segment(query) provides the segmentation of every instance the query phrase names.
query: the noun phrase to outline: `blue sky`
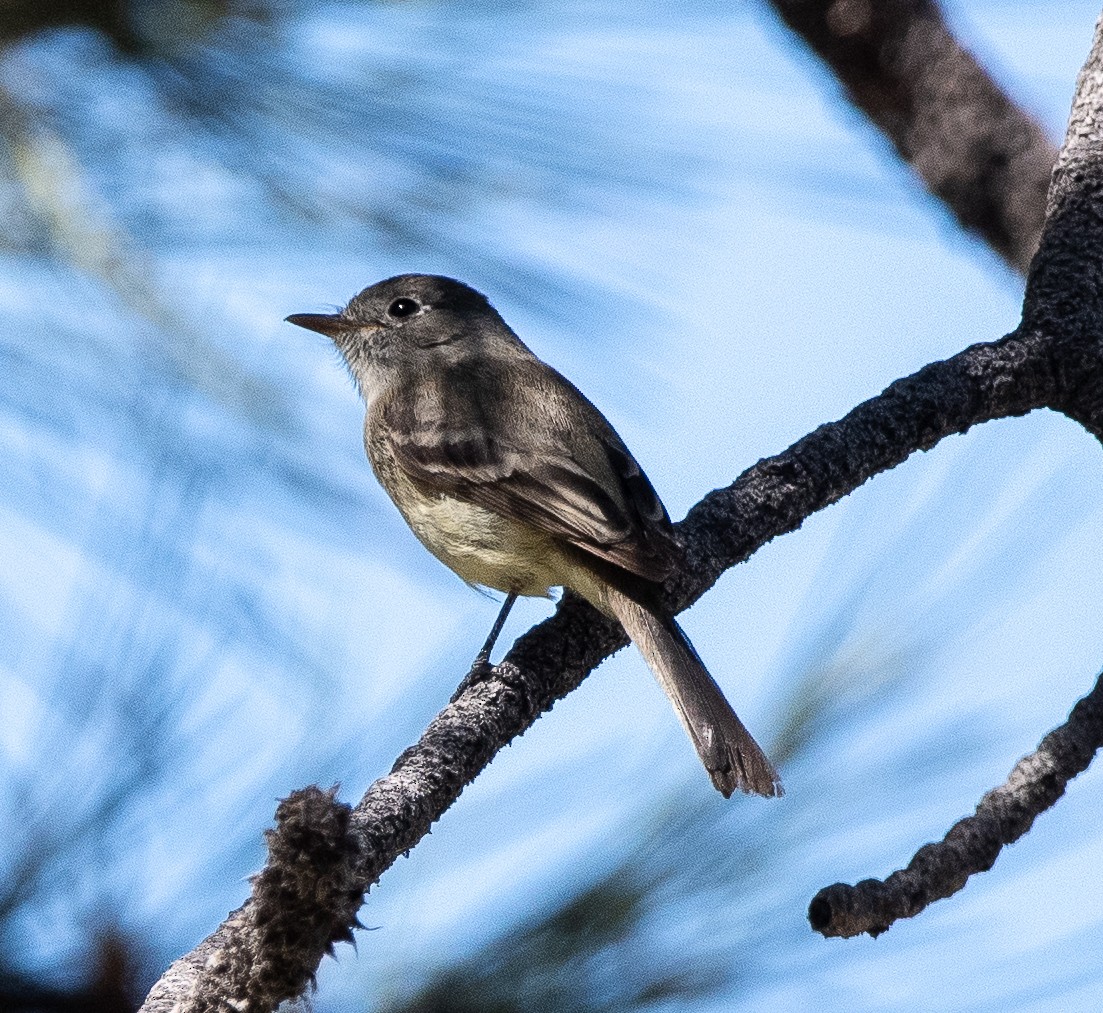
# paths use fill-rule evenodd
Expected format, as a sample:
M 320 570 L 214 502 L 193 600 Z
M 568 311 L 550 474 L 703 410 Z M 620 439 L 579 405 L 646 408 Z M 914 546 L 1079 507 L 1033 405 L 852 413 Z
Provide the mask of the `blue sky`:
M 569 375 L 611 418 L 677 518 L 711 489 L 924 364 L 1016 326 L 1022 282 L 958 229 L 773 18 L 755 5 L 646 17 L 602 4 L 485 10 L 420 3 L 305 15 L 289 54 L 341 82 L 380 66 L 398 78 L 418 59 L 433 70 L 408 114 L 465 127 L 442 138 L 440 159 L 481 164 L 494 182 L 488 198 L 443 215 L 416 254 L 364 230 L 285 227 L 240 185 L 214 172 L 187 177 L 199 239 L 158 247 L 150 272 L 211 345 L 173 345 L 88 274 L 10 253 L 0 264 L 0 311 L 9 321 L 7 381 L 0 387 L 0 445 L 16 480 L 0 491 L 0 712 L 0 760 L 17 779 L 55 749 L 91 786 L 132 748 L 116 729 L 155 669 L 168 713 L 158 786 L 116 828 L 127 847 L 99 855 L 79 893 L 91 913 L 105 899 L 167 959 L 194 943 L 244 898 L 276 797 L 313 780 L 357 797 L 446 702 L 496 612 L 419 547 L 372 478 L 360 446 L 361 407 L 334 351 L 319 337 L 281 323 L 286 313 L 333 308 L 376 279 L 411 269 L 459 275 L 484 290 L 534 351 Z M 1097 446 L 1067 419 L 1038 415 L 983 427 L 908 461 L 734 569 L 683 619 L 690 636 L 747 723 L 765 743 L 782 728 L 782 705 L 809 667 L 838 680 L 839 722 L 795 768 L 782 770 L 788 793 L 781 803 L 734 798 L 710 849 L 756 834 L 777 839 L 777 862 L 748 890 L 648 927 L 652 938 L 745 962 L 737 994 L 747 1009 L 1063 1010 L 1093 1006 L 1103 932 L 1097 893 L 1099 776 L 1090 770 L 989 875 L 878 940 L 824 941 L 807 930 L 804 905 L 820 885 L 890 872 L 972 807 L 1090 686 L 1100 667 L 1098 549 L 1103 482 Z M 638 655 L 624 650 L 497 758 L 416 850 L 387 873 L 361 917 L 377 929 L 322 967 L 318 1009 L 356 1009 L 407 988 L 615 862 L 662 806 L 694 808 L 712 790 Z M 1058 139 L 1098 10 L 1066 3 L 956 3 L 954 25 L 1001 81 Z M 401 158 L 331 165 L 317 187 L 362 186 L 401 212 Z M 26 915 L 43 965 L 76 951 L 78 920 L 59 901 Z M 535 600 L 514 611 L 506 641 L 550 610 Z M 218 362 L 208 383 L 195 358 L 218 355 L 257 383 L 249 388 Z M 283 399 L 288 425 L 254 424 Z M 518 119 L 508 94 L 525 95 L 530 120 Z

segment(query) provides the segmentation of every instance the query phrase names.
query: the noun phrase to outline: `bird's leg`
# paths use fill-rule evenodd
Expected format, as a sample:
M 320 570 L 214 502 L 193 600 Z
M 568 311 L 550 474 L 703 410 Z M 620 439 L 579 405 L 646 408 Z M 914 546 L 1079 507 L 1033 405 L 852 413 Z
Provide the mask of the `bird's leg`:
M 491 669 L 489 662 L 490 654 L 512 608 L 518 596 L 516 592 L 509 592 L 485 642 L 475 658 L 469 671 L 460 684 L 452 698 L 454 700 L 468 688 L 484 680 Z
M 484 644 L 476 657 L 472 667 L 481 667 L 489 664 L 489 658 L 497 639 L 518 596 L 516 592 L 508 592 L 501 609 Z

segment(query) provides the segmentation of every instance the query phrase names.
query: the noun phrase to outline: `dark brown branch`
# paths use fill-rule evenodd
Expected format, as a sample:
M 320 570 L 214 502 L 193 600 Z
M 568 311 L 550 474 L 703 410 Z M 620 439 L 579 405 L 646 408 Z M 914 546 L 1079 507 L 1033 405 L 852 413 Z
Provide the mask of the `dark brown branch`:
M 1036 122 L 1020 109 L 952 35 L 937 3 L 927 0 L 770 0 L 782 18 L 832 70 L 854 104 L 866 114 L 966 229 L 977 234 L 1019 272 L 1025 273 L 1038 243 L 1044 220 L 1044 199 L 1057 152 Z
M 975 814 L 956 823 L 941 842 L 924 845 L 905 869 L 893 873 L 884 881 L 869 879 L 854 885 L 836 884 L 820 891 L 810 904 L 808 915 L 812 927 L 826 936 L 851 937 L 865 932 L 876 937 L 898 919 L 915 916 L 929 904 L 961 890 L 971 875 L 991 869 L 1003 847 L 1025 835 L 1038 815 L 1053 805 L 1063 794 L 1068 781 L 1086 769 L 1094 755 L 1103 745 L 1103 674 L 1090 693 L 1076 704 L 1067 722 L 1044 737 L 1036 751 L 1018 762 L 1004 784 L 984 794 Z
M 1028 277 L 1021 332 L 1050 335 L 1058 396 L 1050 405 L 1077 420 L 1103 442 L 1103 195 L 1103 15 L 1096 26 L 1092 50 L 1079 75 L 1066 135 L 1054 173 L 1047 201 L 1047 218 L 1042 243 Z

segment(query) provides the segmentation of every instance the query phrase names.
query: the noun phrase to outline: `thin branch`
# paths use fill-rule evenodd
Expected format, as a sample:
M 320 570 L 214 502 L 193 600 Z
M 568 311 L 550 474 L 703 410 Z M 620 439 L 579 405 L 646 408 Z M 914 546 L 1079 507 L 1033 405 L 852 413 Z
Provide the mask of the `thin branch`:
M 922 0 L 770 0 L 781 17 L 829 67 L 855 105 L 884 133 L 901 157 L 913 167 L 929 190 L 943 201 L 964 228 L 978 235 L 1020 273 L 1025 273 L 1038 243 L 1044 220 L 1044 198 L 1057 152 L 1036 121 L 1015 104 L 952 35 L 936 2 Z
M 1103 674 L 1090 693 L 1075 705 L 1066 723 L 1046 735 L 1035 752 L 1018 761 L 1004 784 L 986 793 L 973 814 L 952 826 L 942 841 L 922 846 L 905 869 L 894 872 L 884 881 L 869 879 L 855 885 L 837 884 L 822 889 L 811 902 L 807 916 L 813 928 L 826 936 L 851 937 L 865 932 L 874 937 L 887 930 L 895 920 L 915 916 L 936 900 L 945 898 L 962 889 L 971 875 L 991 869 L 1003 847 L 1021 838 L 1031 827 L 1036 817 L 1050 807 L 1063 795 L 1067 782 L 1087 768 L 1095 753 L 1103 746 Z
M 723 572 L 774 537 L 797 528 L 807 516 L 841 498 L 870 477 L 897 464 L 917 449 L 928 449 L 944 437 L 991 418 L 1021 414 L 1044 403 L 1051 390 L 1046 357 L 1030 353 L 1017 338 L 1011 337 L 992 345 L 978 345 L 892 385 L 885 393 L 857 407 L 844 420 L 821 427 L 784 453 L 755 465 L 732 486 L 708 495 L 679 527 L 687 548 L 688 566 L 669 590 L 669 603 L 679 611 L 698 599 Z M 360 871 L 366 883 L 374 883 L 397 856 L 413 846 L 500 748 L 524 731 L 560 698 L 573 690 L 598 663 L 627 642 L 620 628 L 577 599 L 567 596 L 556 615 L 520 638 L 487 681 L 470 688 L 434 719 L 418 743 L 401 756 L 391 774 L 374 783 L 356 809 L 353 823 L 363 843 Z

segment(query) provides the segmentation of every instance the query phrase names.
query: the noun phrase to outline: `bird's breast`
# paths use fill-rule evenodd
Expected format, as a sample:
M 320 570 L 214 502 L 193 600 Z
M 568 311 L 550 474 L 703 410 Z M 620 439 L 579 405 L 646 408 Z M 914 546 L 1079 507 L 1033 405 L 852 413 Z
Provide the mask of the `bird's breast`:
M 418 539 L 439 559 L 467 583 L 530 596 L 546 596 L 551 588 L 564 584 L 564 563 L 562 550 L 552 537 L 536 528 L 446 493 L 427 490 L 415 482 L 399 467 L 385 439 L 374 439 L 366 430 L 365 443 L 369 459 L 380 482 Z

